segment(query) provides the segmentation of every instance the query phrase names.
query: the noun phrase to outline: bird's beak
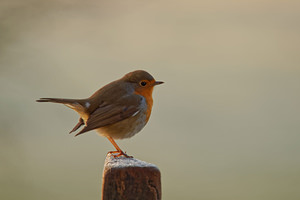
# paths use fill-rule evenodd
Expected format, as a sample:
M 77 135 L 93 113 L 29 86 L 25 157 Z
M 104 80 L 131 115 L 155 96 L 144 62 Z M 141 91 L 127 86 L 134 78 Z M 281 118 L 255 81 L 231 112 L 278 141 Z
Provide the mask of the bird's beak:
M 155 80 L 154 85 L 159 85 L 165 83 L 162 81 L 156 81 Z

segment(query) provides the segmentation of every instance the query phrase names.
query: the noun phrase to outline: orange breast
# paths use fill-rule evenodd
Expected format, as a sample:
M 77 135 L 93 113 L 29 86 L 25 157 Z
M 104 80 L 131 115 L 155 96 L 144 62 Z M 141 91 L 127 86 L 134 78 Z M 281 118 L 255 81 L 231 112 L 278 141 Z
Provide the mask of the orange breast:
M 142 95 L 146 100 L 147 107 L 146 120 L 148 121 L 150 117 L 153 103 L 152 93 L 153 91 L 153 86 L 149 86 L 151 87 L 139 88 L 135 91 L 135 94 Z

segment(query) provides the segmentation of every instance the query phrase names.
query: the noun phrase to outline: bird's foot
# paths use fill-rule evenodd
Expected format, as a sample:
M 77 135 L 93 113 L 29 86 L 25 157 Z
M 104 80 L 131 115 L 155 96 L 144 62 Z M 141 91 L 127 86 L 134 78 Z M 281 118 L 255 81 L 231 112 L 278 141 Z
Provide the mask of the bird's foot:
M 112 154 L 112 155 L 114 158 L 118 157 L 123 156 L 127 158 L 133 158 L 133 156 L 129 156 L 125 153 L 122 151 L 109 151 L 108 154 Z

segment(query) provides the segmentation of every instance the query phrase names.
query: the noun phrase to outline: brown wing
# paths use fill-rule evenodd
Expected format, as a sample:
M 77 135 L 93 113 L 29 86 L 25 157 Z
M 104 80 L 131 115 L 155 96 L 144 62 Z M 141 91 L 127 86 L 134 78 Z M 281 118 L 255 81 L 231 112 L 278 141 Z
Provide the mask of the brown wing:
M 79 121 L 75 126 L 69 133 L 75 132 L 75 131 L 83 125 L 84 125 L 84 121 L 81 117 L 79 120 Z
M 101 103 L 97 109 L 90 115 L 86 123 L 86 126 L 78 133 L 75 136 L 79 135 L 85 132 L 105 126 L 118 122 L 132 116 L 133 115 L 137 112 L 139 111 L 140 104 L 141 102 L 141 98 L 137 95 L 130 98 L 125 98 L 119 101 L 115 104 L 110 104 L 105 102 Z

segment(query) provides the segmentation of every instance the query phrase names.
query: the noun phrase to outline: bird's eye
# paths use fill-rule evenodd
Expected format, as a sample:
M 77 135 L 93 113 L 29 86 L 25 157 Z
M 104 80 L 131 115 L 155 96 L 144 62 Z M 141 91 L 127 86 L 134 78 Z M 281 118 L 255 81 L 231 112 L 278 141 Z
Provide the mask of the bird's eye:
M 143 81 L 141 81 L 140 84 L 142 86 L 146 86 L 147 84 L 147 82 Z

